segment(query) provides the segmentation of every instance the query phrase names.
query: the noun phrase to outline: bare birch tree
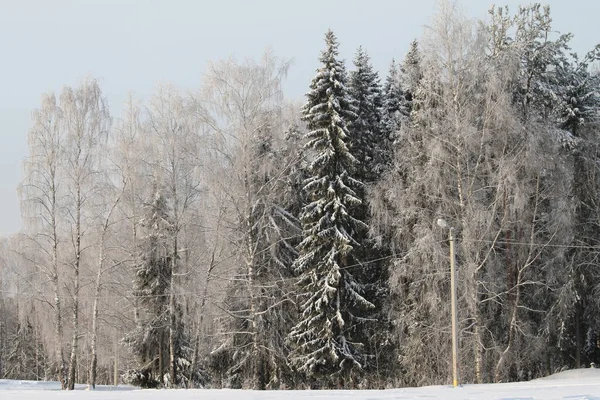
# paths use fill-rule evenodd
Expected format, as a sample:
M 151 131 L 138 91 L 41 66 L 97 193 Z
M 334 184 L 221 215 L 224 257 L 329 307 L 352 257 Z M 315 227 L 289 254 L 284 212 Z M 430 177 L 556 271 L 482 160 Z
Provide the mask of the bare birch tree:
M 65 88 L 60 98 L 60 102 L 63 115 L 61 126 L 65 133 L 65 142 L 64 153 L 66 168 L 65 175 L 68 189 L 69 209 L 66 211 L 70 226 L 73 257 L 69 264 L 73 271 L 72 303 L 72 338 L 67 389 L 73 390 L 75 384 L 80 332 L 79 327 L 79 316 L 82 260 L 83 254 L 87 247 L 84 238 L 90 223 L 86 219 L 86 209 L 92 201 L 96 191 L 94 177 L 97 172 L 99 155 L 99 145 L 108 133 L 110 121 L 106 102 L 96 81 L 85 81 L 78 89 Z
M 62 113 L 54 94 L 47 94 L 42 97 L 41 108 L 32 113 L 33 125 L 29 133 L 29 156 L 25 162 L 25 177 L 20 190 L 20 194 L 25 225 L 25 231 L 30 239 L 33 250 L 39 252 L 40 256 L 36 258 L 36 265 L 52 285 L 53 296 L 54 344 L 55 370 L 62 387 L 66 389 L 65 365 L 63 345 L 62 285 L 63 279 L 61 269 L 60 244 L 64 239 L 59 237 L 60 231 L 59 223 L 63 190 L 60 181 L 60 172 L 65 135 L 61 127 Z

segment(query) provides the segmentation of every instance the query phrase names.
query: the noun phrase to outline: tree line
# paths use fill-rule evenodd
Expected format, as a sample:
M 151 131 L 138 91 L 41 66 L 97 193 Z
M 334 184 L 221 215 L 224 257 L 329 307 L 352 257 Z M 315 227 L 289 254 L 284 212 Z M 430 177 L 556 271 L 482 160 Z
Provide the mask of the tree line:
M 124 382 L 144 387 L 319 388 L 369 388 L 442 384 L 451 382 L 450 278 L 447 233 L 435 223 L 439 217 L 449 222 L 457 235 L 459 360 L 461 381 L 478 383 L 527 380 L 556 372 L 600 363 L 599 289 L 600 127 L 600 45 L 581 57 L 570 51 L 571 34 L 556 34 L 548 7 L 535 4 L 516 9 L 492 7 L 485 21 L 471 21 L 444 2 L 420 40 L 412 42 L 402 62 L 393 61 L 383 83 L 364 48 L 358 48 L 350 70 L 339 56 L 339 42 L 332 31 L 327 31 L 319 65 L 303 104 L 285 99 L 281 85 L 290 66 L 267 51 L 259 61 L 225 59 L 209 64 L 200 89 L 184 91 L 165 84 L 145 104 L 131 95 L 120 118 L 113 118 L 96 79 L 43 96 L 40 107 L 33 111 L 24 176 L 19 189 L 24 229 L 0 242 L 0 378 L 58 380 L 66 390 L 78 383 L 105 384 Z

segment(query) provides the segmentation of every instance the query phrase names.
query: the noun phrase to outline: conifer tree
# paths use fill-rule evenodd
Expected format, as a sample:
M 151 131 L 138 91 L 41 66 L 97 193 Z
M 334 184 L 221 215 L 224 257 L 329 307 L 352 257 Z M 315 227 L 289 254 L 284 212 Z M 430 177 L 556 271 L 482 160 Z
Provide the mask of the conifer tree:
M 45 350 L 36 331 L 28 317 L 23 321 L 19 321 L 17 325 L 17 330 L 13 336 L 10 347 L 8 348 L 7 361 L 7 369 L 3 377 L 5 379 L 41 380 L 44 376 L 45 362 Z
M 124 341 L 137 358 L 140 365 L 139 369 L 130 372 L 128 378 L 132 384 L 144 387 L 153 387 L 162 385 L 169 366 L 169 323 L 171 316 L 170 312 L 176 312 L 177 330 L 178 334 L 175 339 L 176 357 L 176 364 L 183 368 L 189 364 L 184 354 L 184 348 L 183 325 L 181 317 L 181 307 L 177 304 L 174 310 L 170 310 L 170 284 L 173 271 L 173 250 L 172 243 L 173 225 L 167 201 L 161 193 L 157 191 L 152 201 L 146 208 L 146 214 L 140 224 L 147 229 L 147 235 L 143 238 L 139 254 L 139 259 L 135 273 L 133 295 L 137 300 L 140 311 L 137 320 L 137 327 L 125 337 Z M 168 378 L 173 382 L 173 377 Z
M 382 92 L 383 99 L 382 116 L 382 130 L 389 140 L 393 142 L 397 139 L 401 125 L 409 122 L 418 99 L 417 91 L 419 87 L 419 83 L 422 77 L 421 64 L 421 54 L 418 45 L 416 40 L 410 43 L 410 47 L 402 63 L 398 65 L 393 59 Z
M 417 93 L 423 74 L 421 63 L 422 63 L 421 58 L 422 58 L 418 43 L 415 39 L 411 44 L 403 62 L 400 67 L 400 74 L 399 78 L 400 84 L 400 92 L 402 93 L 400 111 L 405 118 L 409 118 L 416 106 L 415 102 L 418 102 L 417 98 Z
M 383 99 L 382 108 L 382 130 L 384 134 L 389 140 L 393 140 L 393 137 L 400 128 L 401 121 L 404 113 L 402 108 L 404 97 L 400 83 L 400 71 L 398 66 L 394 59 L 392 59 L 389 70 L 382 92 Z
M 222 319 L 222 330 L 226 338 L 210 355 L 210 369 L 217 378 L 215 382 L 218 386 L 236 388 L 250 387 L 259 390 L 278 388 L 282 385 L 290 385 L 292 381 L 290 369 L 284 356 L 288 352 L 285 337 L 293 323 L 295 311 L 288 299 L 291 288 L 291 265 L 297 254 L 295 247 L 299 233 L 299 223 L 296 218 L 288 209 L 294 210 L 297 193 L 292 192 L 294 185 L 294 171 L 290 171 L 288 179 L 282 178 L 282 171 L 286 171 L 295 159 L 284 149 L 274 148 L 276 132 L 271 128 L 262 128 L 254 135 L 252 148 L 246 150 L 249 167 L 244 168 L 249 172 L 245 181 L 246 199 L 253 199 L 252 203 L 247 203 L 250 230 L 246 232 L 246 240 L 252 240 L 252 275 L 248 274 L 248 265 L 243 263 L 228 286 L 225 306 L 230 315 Z
M 355 69 L 350 73 L 349 86 L 349 93 L 354 102 L 356 117 L 351 123 L 349 127 L 351 133 L 349 142 L 351 151 L 358 161 L 355 177 L 367 184 L 376 181 L 389 164 L 391 157 L 388 144 L 382 130 L 382 117 L 383 99 L 379 77 L 377 72 L 373 70 L 369 56 L 360 46 L 354 60 Z
M 600 45 L 580 60 L 572 53 L 573 63 L 561 63 L 557 69 L 558 83 L 557 91 L 559 104 L 555 112 L 558 116 L 558 129 L 563 147 L 571 151 L 573 167 L 572 196 L 575 206 L 573 218 L 574 225 L 572 242 L 574 246 L 567 253 L 566 273 L 562 272 L 568 279 L 564 292 L 569 293 L 570 302 L 564 302 L 564 307 L 561 330 L 561 346 L 564 353 L 574 355 L 574 366 L 578 367 L 598 361 L 595 345 L 590 346 L 589 342 L 600 330 L 600 326 L 594 317 L 600 310 L 600 305 L 597 300 L 597 290 L 600 277 L 596 269 L 588 267 L 595 263 L 595 254 L 587 249 L 598 246 L 600 239 L 597 224 L 599 188 L 597 170 L 599 155 L 597 146 L 600 123 L 600 75 L 589 72 L 589 64 L 600 59 Z
M 358 165 L 355 175 L 365 186 L 375 184 L 390 167 L 392 160 L 392 149 L 390 145 L 390 135 L 383 122 L 384 99 L 378 75 L 373 69 L 369 57 L 361 46 L 357 52 L 354 62 L 355 68 L 350 74 L 349 91 L 355 105 L 357 116 L 349 127 L 350 133 L 349 144 L 350 150 L 357 159 Z M 359 230 L 353 238 L 362 244 L 355 252 L 355 256 L 361 261 L 362 266 L 355 276 L 364 286 L 363 296 L 375 304 L 375 314 L 377 322 L 369 324 L 369 328 L 363 332 L 367 335 L 362 339 L 368 346 L 368 352 L 373 356 L 369 358 L 368 367 L 375 370 L 377 378 L 380 381 L 383 373 L 379 367 L 384 353 L 391 354 L 382 347 L 381 343 L 389 343 L 387 332 L 389 328 L 385 308 L 388 298 L 388 257 L 390 250 L 385 242 L 379 239 L 373 240 L 366 231 Z M 370 212 L 365 201 L 354 216 L 361 220 L 369 222 Z M 402 93 L 393 93 L 398 106 L 398 111 L 401 107 Z M 367 193 L 359 189 L 360 199 L 367 199 Z M 395 82 L 388 90 L 392 91 L 399 88 L 399 82 Z M 393 112 L 388 123 L 393 124 L 392 120 L 400 117 Z M 390 128 L 391 132 L 395 132 L 396 128 Z M 394 106 L 388 102 L 387 106 Z
M 559 63 L 557 70 L 558 91 L 559 105 L 557 111 L 559 127 L 568 131 L 575 137 L 581 136 L 579 130 L 585 125 L 592 124 L 596 124 L 600 122 L 600 93 L 598 89 L 600 86 L 600 74 L 590 72 L 590 65 L 600 59 L 600 45 L 597 45 L 592 51 L 588 52 L 581 61 L 575 52 L 571 55 L 573 59 L 572 63 Z
M 327 31 L 326 36 L 326 48 L 321 54 L 320 60 L 322 64 L 310 86 L 311 90 L 307 95 L 308 100 L 302 111 L 309 130 L 305 136 L 307 156 L 311 161 L 308 167 L 308 176 L 303 187 L 308 203 L 301 212 L 303 239 L 299 246 L 300 254 L 293 266 L 300 277 L 298 284 L 302 295 L 300 320 L 288 335 L 293 348 L 290 357 L 291 365 L 310 379 L 320 378 L 320 382 L 332 385 L 337 377 L 339 385 L 349 384 L 365 364 L 364 344 L 356 340 L 361 334 L 368 313 L 375 306 L 362 296 L 363 284 L 354 278 L 357 271 L 355 252 L 361 245 L 354 238 L 358 231 L 367 229 L 367 225 L 355 217 L 355 211 L 362 203 L 356 192 L 362 188 L 362 183 L 353 177 L 357 161 L 348 148 L 348 121 L 356 117 L 346 85 L 343 63 L 338 58 L 338 42 L 332 31 Z
M 287 344 L 285 339 L 295 319 L 289 316 L 296 310 L 289 295 L 292 282 L 291 264 L 296 254 L 294 247 L 295 239 L 299 234 L 299 224 L 295 216 L 288 212 L 288 187 L 286 177 L 290 170 L 288 166 L 298 160 L 282 154 L 281 142 L 287 118 L 283 111 L 281 83 L 288 66 L 266 53 L 260 63 L 249 62 L 239 63 L 229 60 L 212 65 L 206 80 L 205 93 L 211 97 L 204 112 L 207 118 L 213 120 L 216 139 L 214 146 L 219 151 L 209 155 L 216 170 L 207 177 L 218 182 L 218 189 L 213 192 L 219 202 L 218 211 L 223 227 L 229 235 L 228 244 L 219 246 L 232 254 L 220 263 L 230 264 L 235 278 L 228 282 L 223 307 L 227 311 L 218 320 L 220 333 L 218 343 L 210 354 L 209 367 L 215 377 L 213 385 L 238 388 L 271 389 L 290 384 L 290 369 L 287 363 Z M 227 141 L 221 141 L 222 134 L 229 137 Z

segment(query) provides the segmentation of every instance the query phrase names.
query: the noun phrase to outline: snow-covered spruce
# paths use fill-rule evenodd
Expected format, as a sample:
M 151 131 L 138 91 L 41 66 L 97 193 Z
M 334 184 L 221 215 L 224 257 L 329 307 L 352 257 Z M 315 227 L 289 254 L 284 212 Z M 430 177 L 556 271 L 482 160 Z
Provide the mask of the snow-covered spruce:
M 358 161 L 355 177 L 365 184 L 377 180 L 381 173 L 386 170 L 392 160 L 387 138 L 384 134 L 382 127 L 382 115 L 383 99 L 379 76 L 377 72 L 373 70 L 368 54 L 359 46 L 354 61 L 355 69 L 350 72 L 349 87 L 349 94 L 353 100 L 356 116 L 349 124 L 350 135 L 349 148 Z
M 167 199 L 157 190 L 153 199 L 146 207 L 146 214 L 140 225 L 146 228 L 147 235 L 142 238 L 135 274 L 133 294 L 137 302 L 136 328 L 125 336 L 124 341 L 138 361 L 138 368 L 127 373 L 124 377 L 127 383 L 143 387 L 156 387 L 166 385 L 172 385 L 176 382 L 183 383 L 190 375 L 186 369 L 190 364 L 188 355 L 189 349 L 186 345 L 187 340 L 184 335 L 181 306 L 170 307 L 171 280 L 173 272 L 173 249 L 172 244 L 173 224 Z M 176 326 L 174 339 L 177 379 L 173 380 L 168 374 L 169 368 L 169 322 L 174 311 Z
M 365 361 L 364 344 L 356 341 L 369 313 L 375 306 L 362 296 L 362 284 L 356 280 L 353 274 L 355 267 L 354 248 L 360 246 L 352 236 L 359 230 L 367 230 L 366 224 L 354 217 L 355 210 L 363 201 L 357 197 L 357 191 L 363 184 L 353 177 L 357 161 L 347 147 L 348 133 L 347 121 L 357 117 L 346 87 L 346 78 L 344 66 L 338 59 L 338 44 L 333 32 L 327 31 L 326 36 L 326 48 L 320 56 L 321 66 L 311 84 L 307 102 L 302 111 L 309 130 L 305 137 L 307 155 L 311 161 L 308 172 L 309 176 L 304 182 L 304 189 L 308 203 L 301 212 L 303 239 L 299 246 L 300 254 L 293 267 L 300 276 L 298 284 L 302 295 L 300 306 L 303 311 L 301 318 L 288 336 L 294 348 L 290 355 L 291 364 L 310 379 L 319 377 L 319 383 L 327 385 L 348 385 L 361 370 Z

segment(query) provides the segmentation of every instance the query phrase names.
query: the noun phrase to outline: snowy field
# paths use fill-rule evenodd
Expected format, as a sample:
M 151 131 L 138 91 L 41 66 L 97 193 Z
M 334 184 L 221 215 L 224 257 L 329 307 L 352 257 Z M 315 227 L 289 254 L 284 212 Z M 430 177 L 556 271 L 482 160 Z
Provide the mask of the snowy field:
M 160 400 L 195 400 L 200 399 L 229 400 L 290 399 L 327 400 L 347 399 L 354 400 L 408 400 L 412 399 L 443 400 L 538 400 L 566 399 L 571 400 L 600 400 L 600 369 L 584 369 L 563 372 L 549 377 L 528 382 L 503 384 L 466 385 L 458 388 L 443 386 L 386 390 L 344 391 L 269 391 L 265 392 L 234 390 L 138 390 L 129 387 L 115 387 L 103 386 L 92 392 L 85 390 L 85 385 L 79 385 L 74 393 L 61 391 L 58 384 L 53 382 L 41 382 L 0 380 L 0 400 L 22 400 L 41 399 L 45 400 L 64 399 L 131 400 L 155 399 Z

